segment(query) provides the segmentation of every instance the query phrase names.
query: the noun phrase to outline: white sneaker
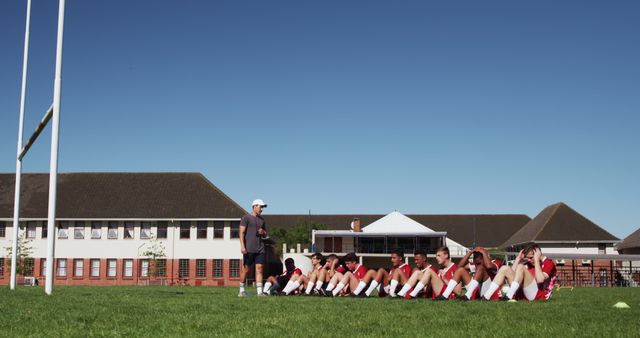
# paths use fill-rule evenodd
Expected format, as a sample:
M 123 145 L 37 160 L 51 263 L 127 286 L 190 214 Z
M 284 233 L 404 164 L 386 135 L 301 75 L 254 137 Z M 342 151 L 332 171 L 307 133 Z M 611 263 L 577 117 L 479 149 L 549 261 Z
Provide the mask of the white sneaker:
M 247 293 L 244 291 L 240 291 L 238 295 L 238 297 L 247 297 Z

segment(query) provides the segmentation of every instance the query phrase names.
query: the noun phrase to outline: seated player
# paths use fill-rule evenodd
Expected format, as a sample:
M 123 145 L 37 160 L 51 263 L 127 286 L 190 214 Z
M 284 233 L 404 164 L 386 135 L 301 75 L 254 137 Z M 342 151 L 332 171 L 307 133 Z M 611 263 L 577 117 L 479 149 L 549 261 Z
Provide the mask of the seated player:
M 514 265 L 510 267 L 506 266 L 501 267 L 484 296 L 485 299 L 490 299 L 495 292 L 499 289 L 506 279 L 509 282 L 510 286 L 505 298 L 510 300 L 516 298 L 520 299 L 524 298 L 530 301 L 537 300 L 547 300 L 551 297 L 555 281 L 556 273 L 555 263 L 550 259 L 543 257 L 539 245 L 533 244 L 522 250 L 521 250 L 515 260 Z M 515 294 L 520 290 L 520 295 Z
M 365 266 L 359 263 L 359 260 L 355 253 L 348 253 L 344 259 L 345 263 L 349 271 L 344 273 L 342 278 L 335 288 L 332 290 L 332 294 L 335 298 L 345 287 L 349 287 L 349 290 L 353 290 L 352 294 L 356 296 L 365 289 L 368 284 L 373 278 L 374 270 L 368 272 Z
M 318 295 L 318 291 L 324 282 L 324 279 L 320 279 L 321 270 L 325 270 L 323 264 L 323 258 L 322 254 L 318 253 L 314 253 L 311 257 L 311 261 L 314 268 L 305 276 L 304 275 L 302 279 L 305 286 L 305 295 L 311 295 L 313 291 L 313 293 Z M 320 281 L 320 287 L 314 288 Z
M 494 276 L 497 269 L 494 263 L 492 263 L 486 250 L 481 247 L 469 251 L 458 264 L 458 268 L 453 274 L 447 285 L 445 291 L 436 299 L 441 300 L 445 300 L 450 298 L 453 294 L 461 300 L 470 300 L 475 298 L 475 291 L 479 285 L 479 282 L 490 278 L 488 271 L 492 271 Z M 473 262 L 468 264 L 476 273 L 473 279 L 466 268 L 469 258 L 473 254 L 474 259 Z M 466 293 L 462 295 L 461 287 L 457 287 L 461 282 L 465 285 Z M 486 257 L 486 263 L 483 258 L 483 257 Z
M 297 275 L 302 275 L 302 272 L 299 268 L 295 267 L 295 261 L 291 258 L 287 258 L 285 261 L 285 271 L 280 275 L 276 277 L 272 276 L 269 276 L 265 284 L 264 289 L 264 294 L 269 295 L 273 295 L 283 291 L 284 287 L 288 284 L 292 276 Z
M 470 254 L 473 254 L 473 260 L 468 265 L 469 271 L 473 274 L 473 278 L 470 283 L 466 286 L 466 293 L 457 298 L 464 301 L 475 299 L 482 296 L 488 289 L 499 268 L 503 265 L 502 261 L 499 259 L 491 259 L 487 251 L 482 247 L 476 247 L 468 253 L 458 265 L 461 268 L 468 259 Z M 497 300 L 500 296 L 499 290 L 496 291 L 491 298 Z M 476 292 L 479 285 L 480 287 L 480 292 Z
M 403 286 L 401 290 L 397 292 L 397 296 L 404 297 L 409 297 L 408 293 L 410 293 L 413 288 L 424 275 L 427 270 L 432 270 L 437 273 L 438 269 L 434 266 L 428 263 L 426 251 L 419 249 L 414 254 L 414 262 L 416 266 L 411 276 Z M 396 297 L 396 294 L 390 294 L 391 297 Z M 419 292 L 427 291 L 423 289 Z
M 326 296 L 333 297 L 332 291 L 343 277 L 348 270 L 344 261 L 334 254 L 330 254 L 327 258 L 327 261 L 325 265 L 325 271 L 321 271 L 319 278 L 322 279 L 324 278 L 327 282 L 327 286 L 323 289 L 319 289 L 321 295 Z
M 398 250 L 394 250 L 391 254 L 391 258 L 392 266 L 389 272 L 383 268 L 377 270 L 374 277 L 369 284 L 369 288 L 364 293 L 368 297 L 377 287 L 379 296 L 383 297 L 387 295 L 395 296 L 398 286 L 405 284 L 411 275 L 412 271 L 411 267 L 408 264 L 404 263 L 404 253 Z M 382 290 L 380 290 L 380 286 L 383 286 Z
M 440 247 L 436 253 L 436 261 L 442 268 L 437 273 L 430 269 L 427 269 L 420 280 L 409 295 L 414 299 L 426 286 L 431 286 L 432 290 L 432 298 L 437 298 L 443 294 L 446 289 L 448 284 L 456 270 L 458 266 L 451 261 L 448 247 Z

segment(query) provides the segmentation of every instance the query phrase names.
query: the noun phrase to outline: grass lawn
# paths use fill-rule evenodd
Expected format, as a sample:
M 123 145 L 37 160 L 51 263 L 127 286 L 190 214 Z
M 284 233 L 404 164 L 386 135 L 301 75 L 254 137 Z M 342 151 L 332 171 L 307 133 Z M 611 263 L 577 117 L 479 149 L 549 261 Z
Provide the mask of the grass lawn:
M 46 296 L 42 287 L 19 287 L 14 291 L 3 285 L 0 289 L 0 332 L 2 336 L 219 336 L 297 336 L 301 337 L 324 336 L 437 336 L 441 337 L 508 336 L 562 336 L 614 337 L 619 336 L 640 337 L 640 289 L 624 288 L 562 290 L 555 293 L 551 301 L 530 303 L 482 302 L 461 303 L 456 301 L 438 302 L 427 300 L 409 301 L 371 298 L 257 297 L 237 298 L 237 288 L 213 287 L 55 287 L 53 296 Z M 618 301 L 625 301 L 632 309 L 618 309 L 611 307 Z

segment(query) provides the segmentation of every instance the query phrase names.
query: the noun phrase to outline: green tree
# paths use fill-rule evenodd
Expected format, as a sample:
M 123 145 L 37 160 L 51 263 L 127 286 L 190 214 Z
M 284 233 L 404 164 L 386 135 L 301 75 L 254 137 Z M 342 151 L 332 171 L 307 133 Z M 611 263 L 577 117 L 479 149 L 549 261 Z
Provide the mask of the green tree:
M 26 276 L 33 274 L 33 261 L 34 263 L 33 255 L 32 240 L 27 238 L 26 237 L 26 233 L 22 233 L 24 234 L 18 237 L 17 246 L 17 256 L 16 275 Z M 7 254 L 7 259 L 5 259 L 7 270 L 9 272 L 11 267 L 12 253 L 12 246 L 6 248 Z
M 153 238 L 147 243 L 145 251 L 142 252 L 142 255 L 148 259 L 149 263 L 149 268 L 148 273 L 149 277 L 155 277 L 159 275 L 159 268 L 158 260 L 166 258 L 166 251 L 165 247 L 163 243 L 159 241 L 155 237 L 151 237 Z
M 322 230 L 327 228 L 326 224 L 305 221 L 296 224 L 292 227 L 287 229 L 278 227 L 272 227 L 269 231 L 269 236 L 276 241 L 276 251 L 278 255 L 282 255 L 282 244 L 286 243 L 288 247 L 292 247 L 300 243 L 302 248 L 310 248 L 311 244 L 311 236 L 312 230 Z

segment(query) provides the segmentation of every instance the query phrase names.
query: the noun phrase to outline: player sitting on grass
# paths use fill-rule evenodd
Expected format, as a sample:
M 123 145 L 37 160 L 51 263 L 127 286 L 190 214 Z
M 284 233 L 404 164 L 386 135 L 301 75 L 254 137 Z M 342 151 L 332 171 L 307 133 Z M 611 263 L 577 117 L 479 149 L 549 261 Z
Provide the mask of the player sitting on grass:
M 348 270 L 344 264 L 337 255 L 331 254 L 326 258 L 326 262 L 323 268 L 318 275 L 315 288 L 321 296 L 332 296 L 332 292 L 331 292 L 342 278 L 344 273 Z
M 345 287 L 349 287 L 349 290 L 352 290 L 352 294 L 356 296 L 365 289 L 369 282 L 374 278 L 375 270 L 368 272 L 365 266 L 359 263 L 359 260 L 355 253 L 349 253 L 344 258 L 345 263 L 349 271 L 345 272 L 340 280 L 340 281 L 332 291 L 332 296 L 337 296 Z
M 414 299 L 425 287 L 430 286 L 432 287 L 432 298 L 437 298 L 443 294 L 446 289 L 449 282 L 457 269 L 457 265 L 452 262 L 450 258 L 448 247 L 440 247 L 436 253 L 436 261 L 442 268 L 437 273 L 430 269 L 428 269 L 424 272 L 422 277 L 411 292 L 410 295 Z
M 460 267 L 464 265 L 468 260 L 470 254 L 473 254 L 473 260 L 467 266 L 469 270 L 473 275 L 473 279 L 466 287 L 466 291 L 465 295 L 461 295 L 458 299 L 465 301 L 480 298 L 487 291 L 490 286 L 493 279 L 497 273 L 499 268 L 503 265 L 502 261 L 498 259 L 491 259 L 487 251 L 482 247 L 477 247 L 472 250 L 462 259 L 458 265 Z M 496 290 L 491 299 L 499 299 L 500 294 L 499 290 Z M 481 286 L 479 292 L 475 292 L 478 290 L 478 286 Z
M 427 270 L 432 270 L 437 273 L 438 269 L 434 266 L 428 263 L 426 251 L 419 249 L 414 254 L 414 262 L 416 266 L 411 276 L 403 286 L 401 290 L 395 294 L 390 294 L 391 297 L 396 297 L 396 295 L 402 297 L 408 296 L 408 295 L 412 290 L 413 288 L 424 275 Z M 424 289 L 418 292 L 420 293 L 426 290 Z
M 311 295 L 313 291 L 316 294 L 324 282 L 324 280 L 319 279 L 322 270 L 326 270 L 322 264 L 323 258 L 322 254 L 318 253 L 314 253 L 311 257 L 311 261 L 313 268 L 307 275 L 302 277 L 305 287 L 305 295 Z M 319 281 L 321 286 L 314 288 L 318 283 Z
M 515 260 L 514 265 L 510 267 L 506 266 L 501 267 L 487 291 L 484 295 L 484 299 L 490 299 L 493 294 L 498 290 L 505 280 L 509 281 L 510 286 L 505 298 L 510 300 L 515 298 L 520 299 L 525 298 L 530 301 L 537 300 L 547 300 L 551 297 L 556 275 L 556 268 L 554 262 L 550 259 L 543 257 L 539 245 L 533 244 L 522 250 L 521 250 Z M 516 295 L 517 291 L 521 291 L 520 295 Z
M 285 261 L 285 271 L 280 275 L 276 277 L 272 276 L 269 276 L 265 285 L 264 289 L 264 293 L 273 295 L 278 293 L 283 290 L 283 287 L 288 285 L 291 278 L 296 275 L 302 275 L 301 270 L 295 266 L 295 261 L 291 258 L 287 258 Z
M 395 296 L 397 286 L 405 284 L 411 275 L 412 271 L 410 266 L 404 262 L 404 253 L 398 250 L 394 250 L 391 254 L 391 258 L 392 266 L 389 272 L 383 268 L 378 269 L 374 277 L 371 281 L 368 288 L 365 292 L 366 297 L 370 296 L 373 291 L 378 288 L 378 294 L 383 297 L 389 294 Z M 383 286 L 382 290 L 380 290 L 380 286 Z
M 445 300 L 450 298 L 453 293 L 461 300 L 470 300 L 475 298 L 475 292 L 480 282 L 490 278 L 488 271 L 492 271 L 495 276 L 496 266 L 490 259 L 488 254 L 484 248 L 480 247 L 469 251 L 458 264 L 458 268 L 453 274 L 449 281 L 445 290 L 437 299 L 440 300 Z M 473 253 L 473 262 L 468 265 L 476 271 L 473 279 L 466 267 L 470 257 Z M 461 293 L 461 287 L 457 287 L 462 282 L 465 286 L 466 292 L 463 296 Z M 483 258 L 486 257 L 486 262 Z

